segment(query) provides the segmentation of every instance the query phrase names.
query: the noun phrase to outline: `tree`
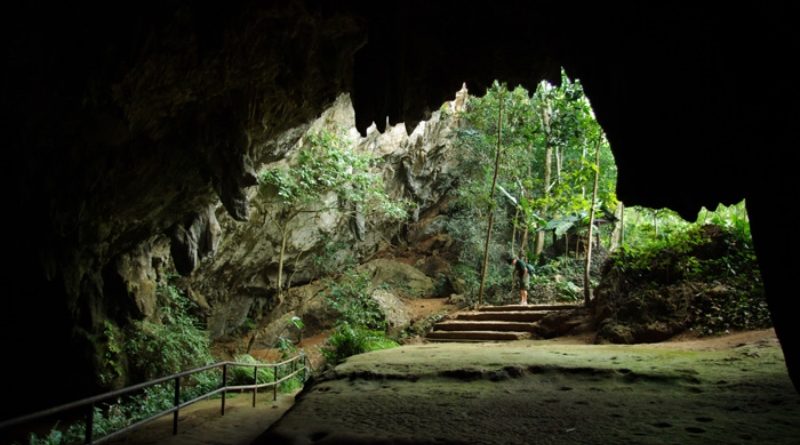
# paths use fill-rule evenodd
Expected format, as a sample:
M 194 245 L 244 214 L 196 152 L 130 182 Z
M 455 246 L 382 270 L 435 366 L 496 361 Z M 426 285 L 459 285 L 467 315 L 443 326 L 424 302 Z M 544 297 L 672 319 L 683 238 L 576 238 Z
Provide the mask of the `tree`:
M 490 194 L 490 201 L 493 201 L 494 196 L 497 183 L 497 179 L 501 156 L 502 123 L 503 109 L 502 95 L 499 103 L 498 112 L 497 137 L 496 151 L 492 184 Z M 479 304 L 483 303 L 483 293 L 488 263 L 489 253 L 489 244 L 491 239 L 494 217 L 494 213 L 492 210 L 493 202 L 490 203 L 488 225 L 485 243 L 484 254 L 479 292 Z
M 587 307 L 589 305 L 592 297 L 591 283 L 589 275 L 591 264 L 591 260 L 593 241 L 593 233 L 595 210 L 595 202 L 597 198 L 600 170 L 600 143 L 598 143 L 596 150 L 595 171 L 592 198 L 590 207 L 588 231 L 586 252 L 586 256 L 584 272 L 584 302 Z
M 386 193 L 381 174 L 373 170 L 374 158 L 368 153 L 356 151 L 346 139 L 334 132 L 323 130 L 306 136 L 300 142 L 301 146 L 295 158 L 289 164 L 275 165 L 265 169 L 259 175 L 259 192 L 270 203 L 279 202 L 280 208 L 272 221 L 280 233 L 280 245 L 277 284 L 279 304 L 283 302 L 283 284 L 284 264 L 292 220 L 302 213 L 316 213 L 333 210 L 353 216 L 382 216 L 389 219 L 400 219 L 406 216 L 405 203 L 392 201 Z M 268 215 L 263 209 L 265 225 Z M 336 197 L 329 203 L 329 196 Z
M 594 181 L 595 163 L 587 157 L 587 144 L 598 141 L 601 164 L 605 165 L 598 179 L 597 204 L 613 210 L 616 204 L 615 190 L 616 168 L 610 148 L 584 94 L 580 82 L 570 80 L 564 72 L 558 87 L 542 81 L 532 95 L 522 87 L 511 89 L 496 81 L 482 97 L 470 97 L 461 119 L 462 126 L 457 132 L 457 144 L 462 150 L 460 158 L 461 174 L 455 204 L 459 211 L 448 230 L 464 244 L 460 259 L 464 270 L 472 268 L 483 274 L 483 265 L 487 252 L 493 260 L 489 262 L 486 286 L 508 281 L 503 273 L 493 272 L 492 266 L 509 248 L 514 253 L 540 255 L 547 245 L 546 233 L 551 232 L 561 235 L 572 228 L 586 227 L 591 203 L 586 191 L 591 190 Z M 499 126 L 503 129 L 499 139 L 503 152 L 497 168 L 496 186 L 505 192 L 500 195 L 493 194 L 494 168 Z M 487 251 L 485 242 L 489 217 L 487 208 L 493 219 L 493 240 Z M 497 111 L 502 102 L 504 112 L 499 121 Z M 479 277 L 475 274 L 476 291 Z M 528 232 L 532 243 L 529 247 Z

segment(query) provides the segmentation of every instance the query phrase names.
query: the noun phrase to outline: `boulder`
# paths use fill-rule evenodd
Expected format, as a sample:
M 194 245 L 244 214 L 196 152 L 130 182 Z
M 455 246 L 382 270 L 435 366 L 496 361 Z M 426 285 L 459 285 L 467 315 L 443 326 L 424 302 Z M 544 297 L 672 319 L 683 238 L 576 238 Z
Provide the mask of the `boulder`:
M 407 264 L 387 259 L 377 259 L 366 263 L 359 267 L 360 270 L 366 271 L 371 274 L 371 278 L 372 286 L 376 288 L 380 286 L 388 286 L 401 295 L 411 297 L 425 297 L 433 295 L 435 291 L 435 286 L 433 280 L 418 269 Z

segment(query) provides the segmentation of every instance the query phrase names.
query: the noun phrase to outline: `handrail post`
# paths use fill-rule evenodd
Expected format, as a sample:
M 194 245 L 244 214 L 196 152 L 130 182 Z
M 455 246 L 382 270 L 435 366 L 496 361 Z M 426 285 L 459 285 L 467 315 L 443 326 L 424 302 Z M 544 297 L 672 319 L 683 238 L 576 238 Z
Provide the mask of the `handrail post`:
M 277 388 L 278 386 L 279 366 L 276 365 L 273 369 L 274 369 L 274 374 L 273 395 L 273 401 L 277 401 Z
M 88 413 L 86 418 L 86 422 L 84 444 L 93 444 L 93 427 L 94 407 L 94 403 L 91 403 L 88 408 Z
M 221 415 L 224 416 L 225 412 L 226 393 L 227 381 L 227 362 L 223 366 L 222 380 L 222 384 L 221 389 L 222 387 L 221 408 Z
M 252 407 L 256 407 L 256 401 L 257 387 L 253 387 L 252 403 Z M 254 372 L 253 376 L 254 380 L 253 379 L 253 384 L 256 385 L 258 384 L 257 380 L 257 376 L 258 366 L 254 366 Z
M 179 410 L 178 408 L 180 404 L 180 377 L 175 377 L 175 385 L 174 402 L 175 410 L 173 413 L 173 435 L 177 435 L 178 431 L 178 424 Z

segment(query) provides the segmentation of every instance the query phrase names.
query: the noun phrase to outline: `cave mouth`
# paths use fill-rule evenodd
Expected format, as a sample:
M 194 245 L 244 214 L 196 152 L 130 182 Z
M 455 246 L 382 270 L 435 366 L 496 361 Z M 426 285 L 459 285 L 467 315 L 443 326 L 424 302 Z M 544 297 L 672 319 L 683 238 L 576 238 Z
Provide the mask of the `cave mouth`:
M 488 8 L 440 3 L 433 7 L 412 1 L 383 8 L 369 4 L 290 1 L 244 4 L 223 8 L 177 3 L 128 7 L 123 15 L 108 9 L 19 5 L 5 14 L 6 86 L 1 99 L 9 127 L 3 179 L 10 199 L 6 303 L 0 325 L 10 357 L 28 357 L 44 345 L 32 332 L 42 333 L 52 362 L 72 364 L 61 375 L 72 384 L 34 390 L 36 394 L 2 408 L 3 414 L 68 400 L 102 386 L 96 380 L 112 333 L 154 316 L 168 288 L 181 286 L 161 265 L 178 260 L 182 271 L 207 268 L 220 232 L 261 212 L 245 206 L 246 191 L 257 179 L 251 163 L 279 161 L 293 145 L 292 131 L 312 120 L 344 90 L 352 94 L 359 130 L 379 116 L 412 124 L 466 80 L 471 86 L 489 85 L 494 77 L 508 78 L 511 84 L 558 78 L 561 64 L 583 81 L 620 164 L 618 195 L 625 203 L 674 208 L 691 220 L 701 204 L 747 199 L 772 314 L 794 377 L 800 376 L 800 353 L 789 293 L 796 264 L 792 219 L 771 216 L 788 198 L 793 135 L 797 86 L 789 82 L 762 82 L 751 95 L 741 91 L 769 71 L 775 79 L 791 78 L 795 71 L 786 54 L 796 53 L 797 32 L 790 6 L 727 8 L 654 6 L 573 8 L 565 25 L 563 10 L 523 4 Z M 230 335 L 273 307 L 278 266 L 239 273 L 239 262 L 221 252 L 231 266 L 214 268 L 215 285 L 185 287 L 185 294 L 198 306 L 191 311 L 221 335 Z M 439 199 L 417 179 L 443 173 L 425 168 L 418 155 L 394 160 L 392 169 L 409 179 L 397 187 Z M 3 368 L 6 382 L 47 381 L 51 369 L 19 366 Z M 697 273 L 697 262 L 653 253 L 653 258 L 678 267 L 650 279 Z M 243 251 L 276 251 L 274 238 L 249 237 Z M 286 282 L 305 283 L 301 257 L 290 260 Z M 434 288 L 446 293 L 476 283 L 435 279 Z M 446 252 L 448 239 L 427 239 L 433 249 Z M 372 232 L 361 232 L 363 217 L 346 222 L 368 240 Z M 580 251 L 581 243 L 564 240 L 565 251 Z M 383 241 L 408 238 L 403 227 Z M 419 266 L 438 274 L 436 260 Z M 623 338 L 633 334 L 621 328 L 608 333 Z M 343 261 L 352 250 L 332 248 Z M 688 299 L 697 289 L 686 287 L 680 293 Z M 557 292 L 579 292 L 565 283 Z M 715 270 L 725 274 L 725 261 L 718 261 Z M 731 244 L 724 240 L 717 245 L 723 253 Z M 652 153 L 670 153 L 654 163 Z M 308 326 L 325 323 L 309 316 Z M 247 279 L 232 287 L 230 277 Z M 725 293 L 725 286 L 702 291 Z M 687 107 L 687 97 L 702 98 Z M 420 222 L 430 216 L 420 208 Z M 776 156 L 757 156 L 767 149 Z
M 454 141 L 462 168 L 446 213 L 448 234 L 459 240 L 458 250 L 447 257 L 455 272 L 452 281 L 466 284 L 467 303 L 514 304 L 524 298 L 537 303 L 583 302 L 595 307 L 598 340 L 626 343 L 662 341 L 686 331 L 709 334 L 770 327 L 771 323 L 744 201 L 710 210 L 704 207 L 690 220 L 668 208 L 627 207 L 616 197 L 617 169 L 612 145 L 608 142 L 579 80 L 571 80 L 562 67 L 560 83 L 555 85 L 543 79 L 532 91 L 496 81 L 479 95 L 469 95 L 466 83 L 454 100 L 440 109 L 459 116 Z M 517 294 L 504 264 L 509 253 L 533 265 L 533 282 L 525 297 Z
M 617 166 L 611 149 L 578 80 L 571 80 L 562 68 L 558 85 L 543 81 L 531 91 L 495 81 L 480 97 L 470 95 L 466 85 L 430 118 L 411 129 L 401 123 L 379 131 L 372 126 L 362 138 L 355 129 L 355 113 L 347 95 L 340 95 L 333 105 L 309 124 L 287 131 L 279 143 L 270 142 L 253 151 L 255 185 L 248 197 L 251 213 L 245 222 L 222 201 L 192 212 L 162 234 L 122 255 L 101 272 L 107 307 L 82 312 L 99 319 L 79 321 L 80 326 L 102 323 L 96 338 L 81 332 L 81 349 L 94 354 L 76 374 L 86 389 L 99 387 L 89 376 L 95 372 L 106 389 L 170 373 L 169 369 L 149 366 L 158 361 L 157 354 L 137 356 L 132 350 L 160 351 L 169 356 L 175 369 L 222 358 L 268 361 L 299 347 L 314 347 L 333 364 L 352 354 L 416 341 L 434 328 L 442 305 L 425 299 L 451 302 L 450 312 L 479 303 L 497 306 L 518 304 L 519 295 L 504 259 L 511 252 L 533 265 L 528 303 L 580 305 L 587 287 L 593 290 L 591 316 L 585 311 L 540 328 L 536 335 L 546 338 L 569 336 L 571 328 L 591 326 L 600 341 L 618 343 L 660 342 L 688 331 L 704 335 L 766 326 L 768 319 L 743 203 L 702 212 L 697 221 L 687 222 L 670 210 L 625 206 L 616 198 Z M 424 313 L 429 318 L 403 321 L 388 318 L 398 308 Z M 584 273 L 589 244 L 594 248 L 587 283 Z M 213 357 L 201 341 L 209 332 L 214 341 Z M 498 173 L 495 191 L 490 190 L 496 161 Z M 487 245 L 488 215 L 493 215 L 491 237 Z M 402 307 L 408 301 L 420 300 L 414 308 Z M 489 258 L 482 280 L 482 258 Z M 399 225 L 396 216 L 408 219 Z

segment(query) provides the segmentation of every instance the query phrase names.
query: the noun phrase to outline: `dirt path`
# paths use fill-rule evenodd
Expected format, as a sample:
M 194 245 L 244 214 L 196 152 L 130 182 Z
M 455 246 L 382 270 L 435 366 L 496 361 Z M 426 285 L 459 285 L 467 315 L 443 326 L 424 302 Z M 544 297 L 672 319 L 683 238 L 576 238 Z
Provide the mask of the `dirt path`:
M 731 444 L 742 443 L 797 444 L 800 437 L 800 399 L 786 375 L 782 354 L 771 329 L 708 339 L 698 339 L 646 345 L 587 345 L 584 338 L 562 338 L 555 341 L 527 341 L 508 343 L 414 345 L 356 356 L 322 377 L 300 397 L 292 410 L 254 443 L 288 443 L 523 444 Z
M 233 397 L 228 397 L 226 401 L 226 412 L 224 416 L 220 416 L 220 399 L 199 402 L 182 411 L 179 417 L 179 435 L 172 436 L 172 415 L 162 417 L 129 434 L 108 443 L 116 445 L 128 444 L 145 445 L 195 445 L 199 444 L 216 445 L 244 445 L 249 444 L 287 411 L 292 406 L 295 394 L 279 394 L 277 401 L 273 402 L 271 392 L 267 394 L 258 394 L 256 407 L 252 407 L 251 394 L 237 394 Z

